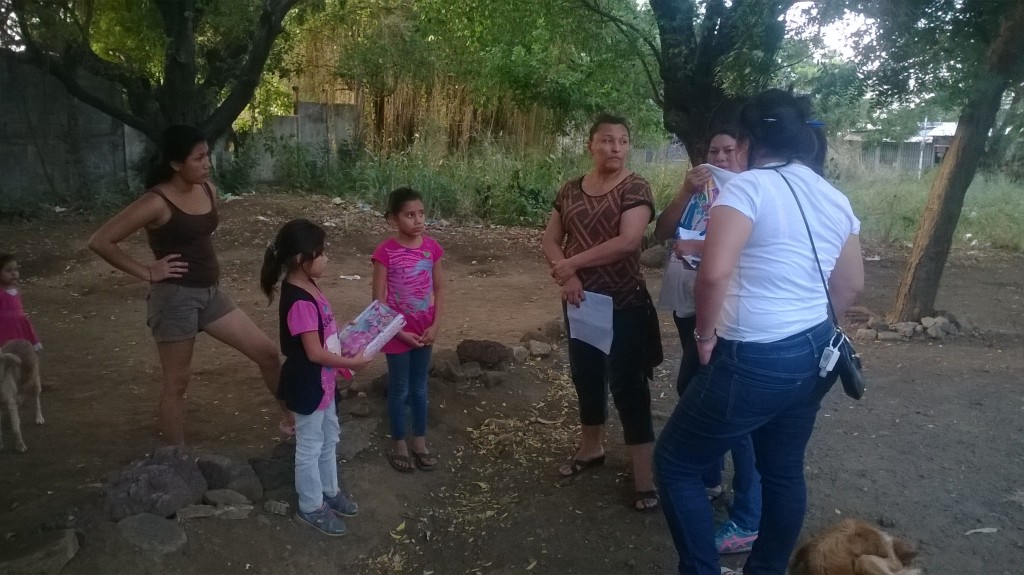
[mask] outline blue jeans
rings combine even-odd
[[[761,479],[755,465],[755,452],[751,436],[747,434],[733,443],[730,449],[732,455],[734,474],[732,479],[733,501],[729,509],[729,519],[742,529],[749,531],[758,531],[760,522],[762,500]],[[702,482],[705,487],[711,488],[722,484],[722,473],[725,462],[724,453],[712,466],[702,474]]]
[[[403,353],[386,355],[388,367],[388,411],[391,436],[395,441],[405,439],[407,427],[406,420],[406,406],[408,405],[412,419],[413,437],[425,437],[427,414],[427,387],[432,346],[418,347]]]
[[[304,513],[310,513],[321,507],[325,497],[334,497],[339,491],[337,468],[336,446],[339,441],[340,431],[335,402],[333,400],[325,410],[318,410],[309,415],[295,414],[296,442],[295,465],[295,485],[298,496],[298,509]]]
[[[739,527],[748,531],[758,531],[761,511],[761,500],[760,477],[755,467],[755,459],[752,439],[747,435],[735,443],[731,450],[733,459],[734,473],[732,484],[734,493],[733,503],[730,509],[729,518]],[[681,397],[699,369],[696,344],[693,334],[696,324],[696,315],[680,317],[673,311],[673,318],[678,331],[683,351],[677,381],[677,392]],[[725,464],[724,453],[703,475],[703,483],[706,488],[714,488],[723,484],[722,472]]]
[[[834,329],[828,320],[801,333],[773,343],[748,343],[719,339],[709,364],[701,369],[687,389],[662,432],[655,447],[654,464],[663,509],[679,556],[678,573],[685,575],[720,575],[720,562],[714,539],[713,511],[705,493],[701,475],[748,434],[752,437],[763,500],[760,533],[744,566],[744,575],[783,575],[801,529],[806,507],[806,489],[804,477],[804,455],[821,401],[832,385],[818,378],[818,360]]]

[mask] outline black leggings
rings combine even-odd
[[[581,425],[603,425],[608,417],[607,396],[610,390],[621,421],[626,445],[636,445],[653,442],[654,437],[649,384],[646,376],[645,353],[648,342],[647,321],[647,307],[640,307],[613,311],[613,338],[610,354],[606,355],[598,349],[579,340],[572,339],[569,332],[568,347],[571,375],[578,396]]]
[[[673,312],[673,318],[678,331],[683,352],[677,379],[677,393],[681,397],[690,382],[699,369],[699,360],[694,333],[696,326],[696,315],[680,318]]]

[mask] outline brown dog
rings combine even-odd
[[[22,437],[19,413],[19,407],[29,393],[35,397],[35,423],[44,424],[40,401],[41,385],[39,374],[38,356],[31,343],[25,340],[13,340],[4,344],[0,350],[0,400],[8,411],[15,440],[15,451],[24,452],[28,449]],[[0,449],[3,449],[2,422],[0,422]]]
[[[909,567],[911,561],[917,554],[916,550],[906,541],[892,536],[863,521],[847,519],[814,537],[799,548],[790,563],[790,575],[921,575],[919,569]]]

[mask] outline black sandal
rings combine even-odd
[[[570,473],[566,474],[560,470],[558,471],[562,478],[570,478],[575,477],[592,468],[602,466],[605,462],[605,455],[603,454],[594,458],[587,460],[574,459],[569,462],[569,467]]]
[[[428,452],[420,453],[413,452],[412,454],[417,468],[422,471],[433,471],[436,467],[438,463],[437,459]]]
[[[401,455],[395,452],[390,452],[387,457],[390,464],[394,469],[402,473],[412,473],[414,470],[412,457]]]

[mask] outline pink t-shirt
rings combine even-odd
[[[308,332],[319,332],[317,309],[310,301],[296,301],[288,311],[287,323],[290,334],[296,336]],[[324,348],[330,352],[340,355],[341,349],[336,322],[329,304],[320,291],[314,296],[320,309],[319,317],[323,323]],[[316,410],[324,410],[329,406],[334,397],[335,391],[335,368],[322,366],[321,371],[321,384],[324,391],[323,399]]]
[[[434,323],[435,317],[433,271],[435,263],[443,257],[444,249],[434,240],[424,234],[421,245],[417,248],[409,248],[402,246],[396,239],[391,238],[381,243],[373,253],[372,260],[381,263],[387,270],[386,305],[403,314],[407,322],[403,330],[420,336]],[[395,337],[381,349],[386,354],[395,354],[407,352],[411,347]]]

